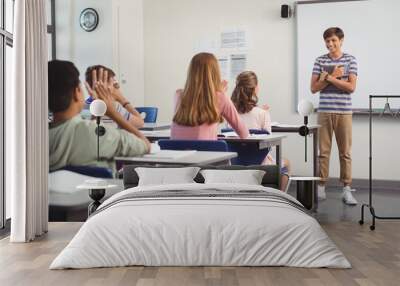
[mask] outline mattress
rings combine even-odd
[[[131,188],[116,194],[104,202],[99,208],[84,224],[72,240],[50,265],[50,269],[109,267],[140,265],[149,266],[277,266],[351,268],[350,264],[343,254],[330,239],[318,223],[299,202],[289,195],[274,189],[260,186],[231,184],[200,184],[194,183],[156,186],[146,186]]]

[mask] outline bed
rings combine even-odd
[[[171,184],[147,186],[134,186],[136,178],[133,169],[129,169],[124,172],[124,181],[127,189],[116,194],[104,202],[86,222],[72,240],[50,265],[50,269],[112,267],[136,265],[153,266],[277,266],[351,268],[350,264],[343,254],[330,239],[318,223],[299,202],[289,195],[270,187],[240,184],[199,183]],[[269,172],[265,176],[267,180],[277,175]],[[269,168],[264,165],[257,168]],[[130,176],[125,175],[129,171]]]

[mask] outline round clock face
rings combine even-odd
[[[99,18],[98,13],[92,8],[87,8],[83,10],[80,15],[80,25],[82,29],[88,32],[95,30],[98,24]]]

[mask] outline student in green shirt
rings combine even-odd
[[[136,128],[127,122],[116,110],[109,86],[111,82],[107,81],[107,72],[100,70],[95,82],[92,87],[86,86],[94,98],[102,99],[107,105],[106,115],[115,121],[123,129],[118,129],[113,126],[105,126],[106,131],[104,135],[100,137],[100,161],[97,161],[97,137],[95,130],[97,126],[95,122],[82,119],[80,113],[84,105],[84,98],[79,78],[79,72],[73,63],[67,61],[53,60],[48,63],[48,85],[49,109],[53,114],[53,120],[49,126],[49,166],[51,171],[72,165],[78,166],[87,165],[109,167],[114,168],[113,160],[114,156],[134,156],[148,153],[150,149],[150,143],[144,135]]]

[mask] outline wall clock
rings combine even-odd
[[[83,10],[80,15],[80,25],[82,29],[88,32],[90,32],[96,29],[97,26],[99,21],[99,17],[97,12],[95,9],[91,8],[87,8]]]

